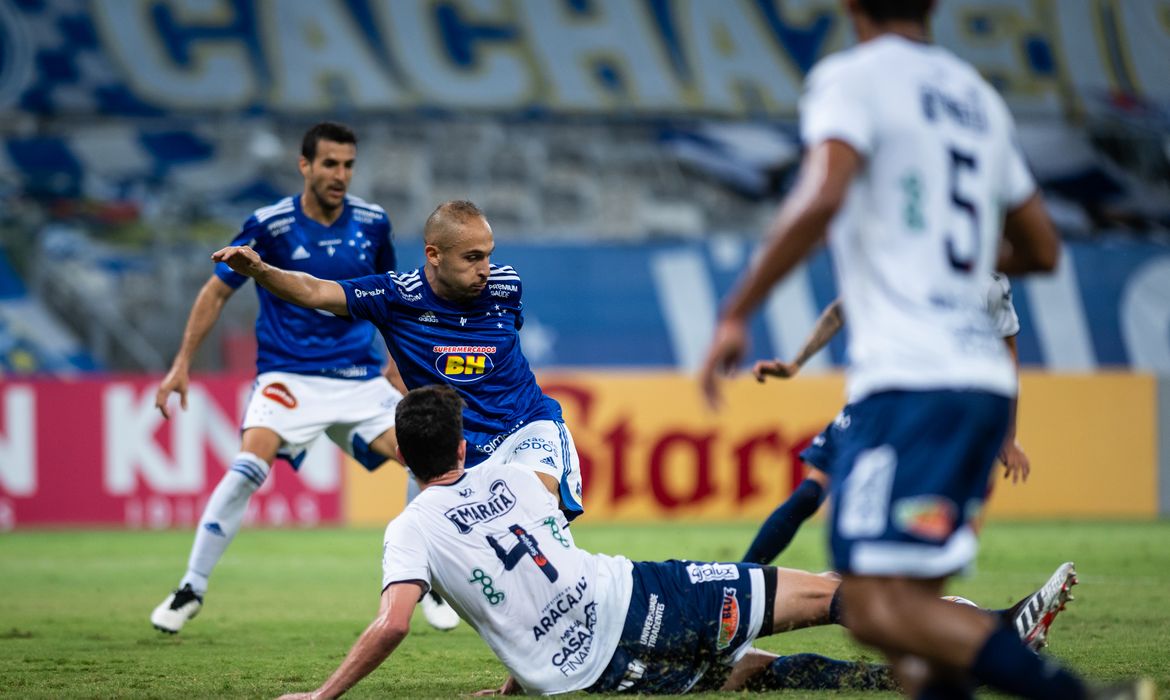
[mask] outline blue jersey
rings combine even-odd
[[[245,223],[231,245],[248,245],[254,248],[265,262],[286,270],[301,271],[322,279],[339,280],[393,270],[395,263],[390,220],[381,207],[347,195],[341,216],[329,227],[307,218],[301,208],[301,198],[298,194],[256,211]],[[380,373],[381,359],[373,347],[374,327],[370,324],[302,307],[284,301],[257,285],[260,309],[256,322],[258,373],[274,371],[364,380]],[[234,289],[248,280],[220,262],[215,271],[217,276]]]
[[[341,282],[346,294],[349,313],[356,318],[371,320],[380,330],[408,389],[442,382],[454,386],[467,404],[463,415],[465,436],[469,443],[467,466],[472,466],[487,458],[508,434],[535,420],[561,420],[560,406],[541,391],[520,347],[519,330],[523,324],[520,277],[511,267],[492,265],[487,286],[476,300],[465,303],[447,302],[432,291],[421,268],[411,272],[376,275]]]

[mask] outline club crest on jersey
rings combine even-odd
[[[717,648],[721,650],[729,647],[739,628],[740,614],[739,602],[737,596],[736,588],[724,587],[723,594]]]
[[[437,356],[435,362],[436,370],[447,379],[453,382],[464,383],[477,381],[490,374],[494,367],[492,356],[496,351],[495,346],[443,346],[437,345],[432,347]]]
[[[295,397],[285,384],[278,382],[265,385],[261,391],[261,395],[289,409],[295,409],[299,403]]]
[[[474,525],[493,520],[511,511],[516,502],[516,498],[506,483],[501,479],[493,482],[489,488],[490,495],[484,500],[459,505],[446,511],[445,515],[457,528],[461,534],[469,534]]]

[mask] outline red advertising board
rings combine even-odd
[[[240,447],[238,427],[252,383],[248,377],[209,377],[192,382],[187,411],[176,407],[169,422],[153,407],[158,378],[142,377],[17,381],[0,381],[0,529],[34,525],[95,524],[139,528],[194,526],[207,499]],[[281,462],[250,502],[246,522],[265,525],[335,523],[341,519],[340,451],[326,443],[315,446],[297,474]]]

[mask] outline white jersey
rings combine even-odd
[[[802,137],[809,148],[830,139],[847,143],[865,159],[828,236],[848,324],[850,401],[884,390],[976,389],[1010,396],[1016,393],[1016,377],[1008,355],[982,303],[987,277],[991,274],[1002,233],[1004,212],[1024,203],[1036,189],[1014,140],[1014,125],[1004,102],[974,69],[939,47],[887,34],[821,61],[810,74],[801,104]]]
[[[632,564],[627,559],[589,553],[577,548],[556,500],[531,470],[507,464],[484,463],[467,472],[454,484],[425,488],[386,529],[383,558],[383,588],[396,582],[421,581],[432,586],[480,635],[525,690],[532,694],[551,694],[583,689],[595,682],[613,656],[623,628],[632,590]]]
[[[1010,282],[1006,275],[997,272],[992,274],[985,293],[986,309],[996,333],[1002,338],[1015,337],[1020,331],[1020,322],[1012,300],[1012,294]]]

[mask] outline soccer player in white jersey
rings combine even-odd
[[[305,309],[286,302],[258,287],[260,310],[257,320],[257,376],[241,429],[241,449],[210,498],[199,521],[186,572],[176,589],[151,614],[152,625],[163,632],[176,633],[200,611],[212,572],[241,526],[250,496],[264,483],[276,458],[285,458],[296,470],[312,442],[323,432],[370,471],[395,456],[393,409],[402,394],[380,370],[381,359],[373,347],[374,327]],[[302,192],[255,211],[232,242],[250,245],[286,266],[333,279],[393,270],[395,259],[390,220],[383,208],[347,194],[356,158],[356,135],[345,125],[325,121],[310,128],[303,137],[299,165],[305,183]],[[169,419],[169,394],[177,393],[186,408],[190,362],[230,297],[248,279],[220,264],[198,295],[189,316],[180,349],[157,392],[156,407]],[[450,628],[459,621],[450,607],[428,600],[428,620],[437,627]],[[401,386],[392,361],[386,373]]]
[[[902,676],[907,690],[922,697],[970,697],[972,681],[1025,698],[1081,698],[1091,693],[1081,678],[1032,654],[1006,624],[965,606],[947,605],[938,598],[947,577],[973,561],[977,542],[969,524],[980,508],[993,461],[1006,432],[1016,381],[1010,358],[977,297],[992,268],[1019,274],[1055,268],[1060,244],[1016,143],[1011,116],[999,95],[971,67],[927,40],[931,0],[847,0],[845,4],[861,44],[820,62],[808,76],[800,107],[802,136],[806,147],[800,177],[776,216],[766,247],[725,304],[700,380],[710,403],[719,403],[717,375],[734,372],[746,352],[746,320],[771,289],[828,234],[838,285],[849,324],[848,394],[855,400],[849,437],[834,459],[830,542],[834,568],[842,573],[845,623],[857,640],[879,649],[899,668],[927,667],[925,677]],[[1121,692],[1150,692],[1150,684],[1138,681]]]
[[[764,564],[770,563],[787,548],[802,523],[814,514],[826,498],[830,482],[830,467],[836,447],[851,424],[850,409],[848,403],[827,427],[799,454],[807,469],[806,476],[787,499],[766,519],[743,557],[743,561]],[[761,383],[768,377],[792,378],[799,374],[805,363],[825,346],[844,326],[845,321],[840,299],[835,299],[822,312],[809,336],[791,361],[777,359],[756,361],[751,373]],[[1016,336],[1021,328],[1012,300],[1010,282],[1001,273],[993,273],[988,280],[984,296],[987,310],[997,334],[1001,335],[1018,368]],[[1014,483],[1027,479],[1030,469],[1028,457],[1016,440],[1016,411],[1013,405],[1012,418],[998,457],[1005,467],[1005,478],[1011,478]]]

